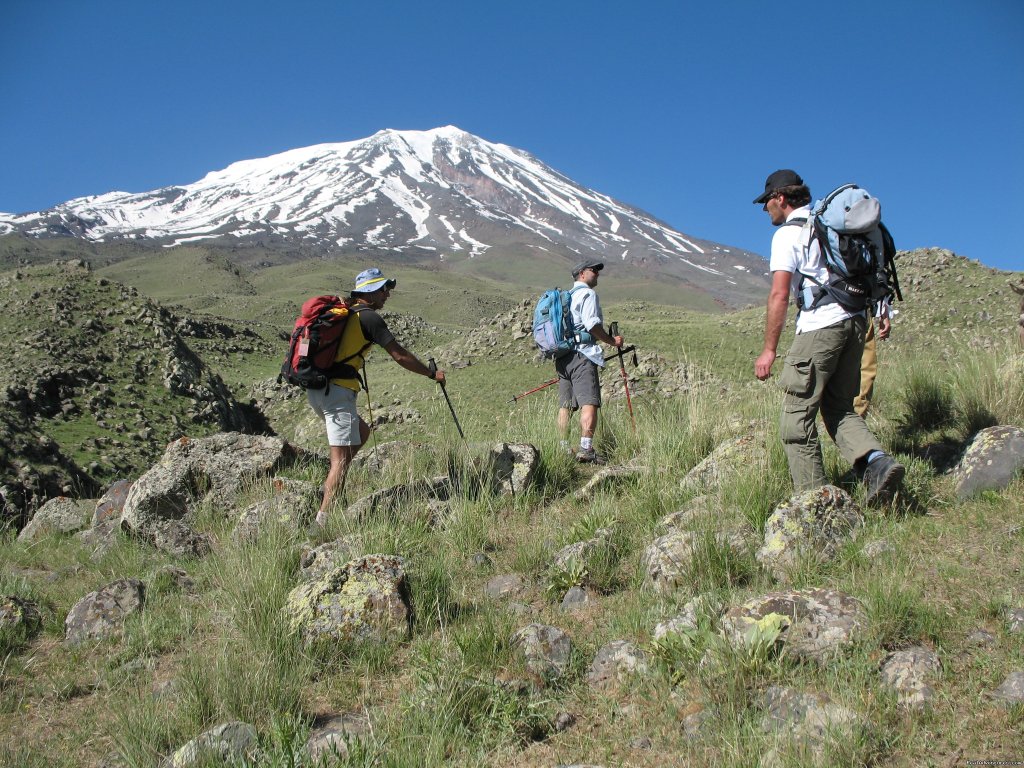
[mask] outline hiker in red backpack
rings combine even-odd
[[[343,483],[350,463],[370,434],[370,427],[358,416],[355,398],[363,383],[358,371],[363,370],[366,357],[373,343],[383,347],[395,362],[404,368],[443,384],[446,379],[442,370],[431,371],[425,364],[399,344],[379,314],[397,281],[385,278],[380,269],[375,267],[363,271],[357,277],[349,299],[349,310],[358,321],[346,323],[335,360],[347,362],[356,371],[352,378],[333,378],[324,389],[306,389],[309,405],[325,422],[330,450],[330,468],[323,487],[323,499],[315,522],[323,527],[339,486]]]

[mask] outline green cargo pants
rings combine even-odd
[[[860,366],[867,320],[862,316],[855,316],[833,326],[797,335],[785,359],[779,383],[785,393],[780,420],[780,434],[795,490],[799,492],[827,484],[815,419],[820,411],[827,432],[837,445],[844,459],[852,464],[874,450],[884,450],[854,410],[853,401],[860,388]]]

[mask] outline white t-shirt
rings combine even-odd
[[[603,323],[603,317],[598,297],[595,291],[580,280],[573,283],[570,305],[571,318],[574,325],[588,331],[595,326]],[[604,366],[603,350],[600,344],[596,343],[580,345],[577,350],[591,361],[600,366]]]
[[[809,245],[811,232],[809,227],[793,225],[778,226],[772,240],[770,262],[770,271],[786,271],[792,274],[791,289],[795,299],[799,291],[802,275],[810,276],[823,285],[829,277],[817,241]],[[837,324],[858,313],[850,313],[837,303],[831,302],[810,310],[799,311],[796,326],[796,334],[828,327]],[[797,218],[810,219],[810,206],[804,206],[789,213],[787,221]],[[814,283],[807,279],[804,287],[813,287]]]

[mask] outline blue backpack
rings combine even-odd
[[[533,333],[535,342],[537,347],[546,359],[556,359],[574,351],[580,343],[592,343],[593,337],[589,333],[575,327],[571,319],[570,304],[572,295],[579,287],[569,290],[551,289],[543,292],[534,310]]]
[[[812,277],[804,275],[798,299],[799,309],[811,309],[834,301],[852,313],[868,309],[873,312],[878,302],[887,297],[902,300],[894,260],[896,249],[890,233],[881,220],[881,205],[877,199],[855,184],[845,184],[814,204],[810,220],[796,218],[789,223],[810,226],[810,243],[817,242],[828,272],[828,281],[821,285]],[[810,281],[814,286],[804,286],[803,281]]]

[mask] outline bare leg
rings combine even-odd
[[[592,438],[595,432],[598,417],[598,407],[595,405],[583,405],[580,410],[581,432],[581,437]]]
[[[569,424],[571,413],[570,409],[563,407],[559,409],[558,418],[558,426],[562,440],[566,440],[568,432]]]
[[[322,502],[316,518],[317,523],[322,527],[326,524],[327,515],[332,505],[338,489],[343,483],[352,460],[369,436],[370,430],[368,425],[360,419],[359,429],[362,443],[355,445],[330,447],[330,468],[324,484],[324,490]]]

